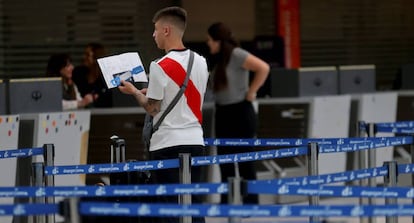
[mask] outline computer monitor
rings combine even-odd
[[[62,83],[60,77],[56,77],[52,78],[35,78],[15,79],[11,79],[8,81],[7,92],[8,114],[12,114],[30,113],[49,112],[55,112],[62,111]]]
[[[5,83],[4,81],[0,79],[0,115],[3,115],[7,114],[6,101],[6,88]]]
[[[299,84],[301,95],[306,96],[311,96],[332,95],[336,95],[338,91],[336,86],[338,78],[338,74],[335,68],[336,67],[329,66],[325,67],[307,67],[299,68],[299,72],[301,76]]]
[[[339,89],[339,94],[360,93],[370,93],[376,91],[376,70],[375,65],[342,65],[338,67]]]
[[[338,77],[336,68],[333,66],[329,66],[327,67],[307,67],[295,69],[291,69],[279,68],[271,69],[270,74],[272,82],[272,97],[292,97],[313,96],[332,95],[336,95],[338,91],[337,87],[337,83]]]

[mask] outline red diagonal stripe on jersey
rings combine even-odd
[[[185,79],[186,72],[180,64],[174,60],[167,57],[158,62],[158,63],[164,71],[177,85],[181,87]],[[201,102],[201,97],[199,92],[190,78],[186,90],[185,89],[184,94],[187,99],[187,103],[189,107],[198,120],[201,125],[202,121]]]

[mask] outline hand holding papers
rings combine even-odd
[[[113,88],[120,86],[121,80],[126,80],[132,82],[146,82],[148,81],[145,70],[139,55],[137,52],[130,52],[106,57],[97,59],[97,61],[102,72],[108,89]]]

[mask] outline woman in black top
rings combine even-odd
[[[58,53],[50,56],[48,62],[46,72],[47,77],[62,77],[62,91],[63,93],[62,98],[62,102],[63,110],[77,109],[86,107],[93,102],[94,98],[94,94],[85,94],[82,98],[76,85],[73,81],[72,77],[72,73],[74,68],[70,58],[69,54],[63,53]]]
[[[74,68],[73,73],[73,80],[76,84],[82,96],[90,93],[99,95],[93,103],[93,107],[112,107],[112,92],[106,87],[105,81],[98,64],[97,59],[105,56],[105,49],[103,45],[99,43],[90,43],[86,46],[84,54],[83,64]]]

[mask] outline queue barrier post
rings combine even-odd
[[[368,168],[375,168],[376,166],[376,150],[374,149],[369,149],[368,152]],[[368,126],[368,136],[371,137],[375,137],[377,131],[375,123],[369,123]],[[376,182],[376,178],[369,178],[369,186],[374,187],[377,185]],[[370,204],[374,204],[373,199],[370,199]]]
[[[413,141],[410,145],[411,161],[411,163],[414,163],[414,134],[411,134],[412,138],[413,136]],[[414,174],[411,174],[411,186],[414,187]],[[413,215],[412,222],[414,222],[414,217]],[[412,201],[413,205],[414,203],[414,198]]]
[[[54,144],[44,144],[43,147],[43,151],[44,161],[46,166],[54,166],[55,150]],[[47,175],[45,178],[45,186],[55,186],[54,177],[54,175]],[[51,196],[46,198],[46,203],[50,204],[54,204],[55,202],[55,197],[53,196]],[[46,221],[47,219],[47,223],[55,223],[55,216],[53,215],[48,215]]]
[[[371,148],[368,151],[368,161],[367,159],[368,164],[368,168],[375,168],[376,166],[376,150]],[[369,123],[368,126],[368,137],[375,137],[377,131],[375,123]],[[376,182],[376,178],[373,177],[368,179],[368,186],[372,187],[376,187],[377,183]],[[375,203],[375,199],[371,197],[372,198],[368,198],[368,204],[370,205],[374,205]],[[369,222],[371,223],[375,222],[375,219],[373,218],[369,218]]]
[[[65,199],[59,203],[59,210],[60,214],[64,217],[64,223],[82,223],[81,216],[80,218],[79,211],[79,199],[77,198],[67,198]]]
[[[45,182],[44,179],[44,163],[42,162],[33,162],[32,165],[32,172],[31,177],[32,175],[31,184],[34,186],[39,187],[43,187]],[[33,222],[36,223],[46,223],[46,215],[34,215],[36,216],[32,216]],[[40,204],[44,204],[45,202],[45,197],[35,197],[34,199],[33,197],[35,203]]]
[[[368,151],[366,150],[361,150],[357,153],[359,154],[358,159],[358,169],[364,169],[368,168],[367,159],[368,155]],[[361,120],[359,126],[360,124],[358,135],[360,137],[369,137],[369,135],[368,124],[362,121]],[[367,186],[368,184],[368,180],[364,179],[366,180],[360,180],[359,183],[360,186]],[[365,200],[361,199],[359,204],[363,204]]]
[[[238,176],[234,177],[229,177],[228,180],[228,203],[231,205],[242,205],[243,203],[243,201],[242,196],[243,198],[242,191],[242,178]],[[229,217],[228,222],[231,223],[241,223],[241,218],[239,217]]]
[[[384,175],[384,182],[386,187],[392,187],[397,185],[398,173],[397,161],[390,161],[388,162],[384,162],[384,166],[387,166],[388,168],[388,173],[385,177]],[[397,216],[387,216],[386,219],[386,223],[396,223],[399,221],[398,220]],[[393,205],[397,204],[397,198],[386,198],[385,200],[385,204],[388,205]]]
[[[42,162],[33,162],[32,165],[32,176],[33,176],[31,180],[32,181],[32,185],[35,186],[40,187],[44,186],[44,163]]]
[[[43,147],[43,151],[44,161],[46,166],[54,166],[55,150],[54,144],[44,144]],[[46,186],[54,186],[54,175],[48,175],[47,177],[46,175],[46,180],[45,182]]]
[[[411,159],[411,163],[414,163],[414,134],[411,134],[412,138],[413,136],[413,142],[410,144],[409,149],[410,147]],[[414,174],[412,174],[411,177],[411,186],[414,187]],[[413,202],[414,204],[414,199]]]
[[[364,151],[354,151],[356,152],[351,152],[347,153],[347,165],[346,169],[348,170],[361,169],[364,164],[362,162],[365,160],[361,158],[364,157]],[[355,126],[355,132],[354,136],[357,137],[366,137],[366,131],[367,133],[366,127],[366,123],[363,121],[358,121]],[[348,183],[357,185],[359,183],[357,182],[350,182]],[[359,182],[360,186],[361,182]]]
[[[188,153],[180,153],[179,156],[179,182],[182,184],[191,184],[191,171],[190,154]],[[180,194],[178,198],[179,204],[188,205],[192,203],[191,194]],[[183,216],[181,217],[180,218],[180,223],[191,223],[192,221],[192,217],[190,216]]]
[[[367,158],[368,160],[368,151],[366,150],[360,150],[356,152],[357,156],[358,164],[356,168],[354,169],[367,169],[368,167]],[[357,130],[357,136],[360,137],[369,137],[369,133],[368,124],[363,121],[359,121],[358,123]],[[359,200],[359,204],[362,205],[370,203],[368,198],[360,197]],[[368,179],[362,179],[358,181],[359,186],[366,186],[369,184]],[[360,220],[361,223],[365,223],[368,222],[368,218],[361,217]]]
[[[308,145],[308,175],[310,176],[314,176],[319,174],[318,171],[318,159],[319,147],[318,143],[314,142],[310,142]],[[319,196],[309,196],[309,205],[319,205]],[[313,216],[311,217],[310,218],[310,222],[314,223],[319,222],[320,222],[320,217]]]
[[[368,167],[366,162],[368,154],[367,150],[360,150],[356,153],[358,154],[358,164],[356,168],[357,169],[365,169]],[[368,132],[367,125],[364,121],[360,121],[358,122],[357,133],[357,137],[366,137],[368,136]],[[360,180],[359,183],[360,186],[365,186],[368,184],[367,180]],[[364,204],[363,200],[360,200],[360,204]]]

